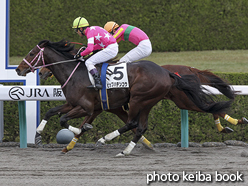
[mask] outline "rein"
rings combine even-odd
[[[45,67],[54,65],[68,62],[77,61],[77,59],[68,60],[55,62],[50,64],[45,64],[44,57],[43,53],[45,48],[40,48],[37,44],[37,46],[40,50],[39,52],[31,62],[28,62],[24,57],[23,61],[30,67],[30,71],[33,72],[37,69],[39,69]],[[61,88],[64,88],[65,86],[71,78],[74,73],[80,64],[82,62],[78,62],[78,63],[66,81]],[[41,59],[42,59],[42,61],[43,65],[41,66],[36,67],[36,66]],[[36,63],[33,66],[32,63],[37,59]]]

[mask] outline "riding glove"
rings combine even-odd
[[[84,61],[83,56],[80,55],[80,52],[78,55],[77,53],[74,57],[74,59],[78,59],[79,60]]]

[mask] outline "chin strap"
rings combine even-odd
[[[86,35],[83,33],[85,29],[86,30],[87,27],[83,27],[83,30],[80,30],[79,28],[80,33],[84,36]]]

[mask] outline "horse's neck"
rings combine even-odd
[[[62,63],[49,66],[53,74],[61,85],[65,85],[64,84],[68,79],[71,75],[71,79],[74,79],[75,77],[73,72],[78,63],[79,62],[64,62],[66,63]],[[43,56],[47,59],[44,60],[48,63],[47,64],[55,63],[60,61],[64,61],[68,60],[57,54],[58,57],[54,57],[54,54],[52,59],[50,58],[51,55],[48,55],[49,57],[46,56],[47,57]],[[80,76],[85,77],[85,78],[88,77],[88,73],[85,65],[83,64],[84,65],[79,65],[76,70],[76,71],[80,71]],[[81,63],[83,63],[82,61]]]

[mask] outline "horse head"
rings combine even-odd
[[[73,59],[73,53],[74,45],[72,46],[71,47],[70,42],[66,41],[64,39],[58,42],[51,42],[48,40],[43,40],[39,42],[39,44],[34,47],[22,61],[16,69],[17,74],[20,76],[26,76],[29,72],[33,72],[38,69],[44,67],[51,66],[53,62],[59,61],[67,59]]]
[[[42,62],[44,65],[44,58],[43,54],[45,47],[49,42],[48,40],[44,40],[42,41],[32,49],[22,61],[16,69],[16,71],[19,76],[26,76],[28,73],[33,72],[37,69],[37,67],[42,65]]]

